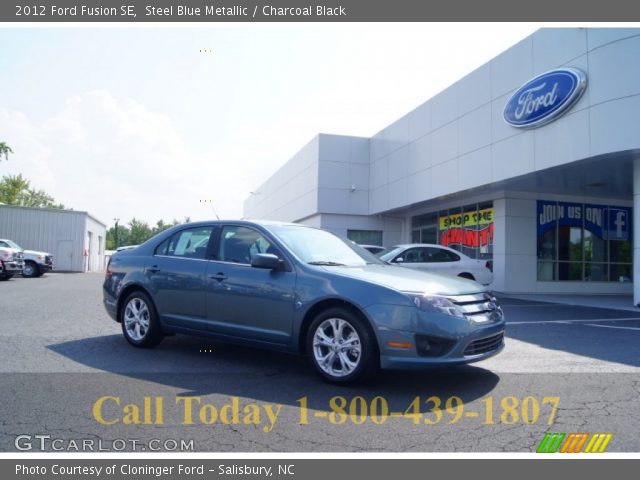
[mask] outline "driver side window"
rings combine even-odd
[[[422,249],[418,248],[413,248],[406,251],[397,257],[398,258],[403,257],[403,263],[420,263],[424,262],[422,253]]]
[[[225,226],[222,230],[219,249],[218,259],[222,261],[243,264],[250,264],[253,257],[260,253],[268,253],[277,255],[280,259],[282,257],[276,247],[269,242],[261,233],[251,228],[240,226]]]

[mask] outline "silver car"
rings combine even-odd
[[[400,266],[460,277],[476,281],[484,285],[489,285],[493,282],[492,262],[487,260],[479,260],[473,259],[462,253],[449,247],[433,244],[406,244],[394,246],[382,254],[378,253],[378,257],[386,262]]]

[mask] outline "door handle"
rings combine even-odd
[[[213,280],[223,281],[224,280],[228,278],[223,272],[219,272],[216,274],[210,275],[209,278]]]
[[[156,273],[160,271],[160,268],[156,265],[155,265],[151,267],[147,267],[146,271],[150,273]]]

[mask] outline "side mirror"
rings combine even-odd
[[[402,263],[404,262],[404,258],[402,257],[397,257],[394,261],[394,263]]]
[[[257,268],[276,270],[281,268],[284,262],[275,255],[266,253],[260,253],[252,257],[251,264],[252,267]]]

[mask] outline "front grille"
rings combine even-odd
[[[457,305],[468,319],[476,323],[480,323],[493,322],[501,320],[503,315],[501,310],[497,305],[495,297],[487,293],[479,293],[475,294],[454,296],[446,297],[452,302]]]
[[[476,340],[472,342],[468,345],[464,351],[464,356],[470,356],[482,354],[490,352],[499,348],[503,345],[504,334],[505,333],[501,332],[491,336]]]
[[[53,256],[49,255],[46,255],[45,258],[45,264],[48,265],[52,265],[53,263]]]

